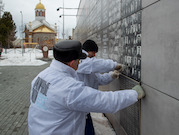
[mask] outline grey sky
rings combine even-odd
[[[17,28],[17,32],[18,31],[20,30],[21,22],[21,15],[20,11],[22,11],[23,17],[23,23],[29,23],[30,20],[32,22],[34,19],[35,21],[35,10],[34,10],[36,6],[39,2],[39,0],[2,0],[5,5],[4,7],[4,11],[7,11],[12,13],[13,19],[16,24]],[[62,10],[58,11],[57,10],[58,7],[62,7],[63,5],[63,0],[41,0],[41,3],[45,6],[46,12],[46,21],[50,23],[51,24],[55,24],[56,22],[59,30],[59,26],[60,28],[60,36],[62,39],[63,20],[62,18],[59,18],[59,15],[63,14]],[[65,28],[64,33],[65,31],[66,35],[71,35],[71,29],[76,27],[76,16],[65,16]],[[80,0],[64,0],[64,7],[67,8],[78,8]],[[68,9],[70,10],[65,10],[64,14],[67,15],[76,15],[77,11],[78,10],[72,10]],[[17,34],[18,38],[20,35],[18,32]]]

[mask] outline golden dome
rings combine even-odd
[[[44,5],[40,3],[42,2],[40,1],[36,6],[35,10],[36,9],[45,9]]]

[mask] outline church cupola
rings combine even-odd
[[[35,20],[40,20],[38,21],[45,20],[45,10],[46,10],[44,6],[41,2],[41,0],[38,1],[40,2],[36,5],[35,12]]]

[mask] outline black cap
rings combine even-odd
[[[83,49],[88,52],[91,51],[98,52],[98,47],[96,43],[92,40],[86,40],[83,45],[82,49]]]
[[[59,42],[58,43],[54,45],[53,50],[53,54],[55,59],[62,62],[69,62],[73,60],[80,59],[85,59],[87,57],[85,53],[82,53],[82,47],[80,42],[75,40],[67,40]]]

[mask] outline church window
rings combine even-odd
[[[37,38],[37,41],[40,45],[40,38]]]
[[[38,15],[40,14],[38,10],[36,13],[36,16],[40,16]]]

